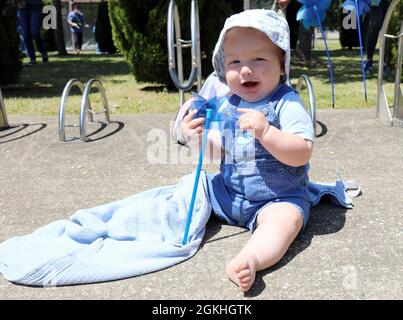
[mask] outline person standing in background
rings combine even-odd
[[[296,19],[297,13],[300,8],[301,8],[302,4],[297,1],[285,0],[277,0],[277,3],[281,10],[282,9],[286,9],[285,14],[286,19],[288,23],[290,30],[290,41],[291,49],[296,49],[298,37],[298,31],[300,23]]]
[[[365,72],[370,73],[373,71],[373,58],[378,38],[379,33],[382,27],[383,21],[389,6],[392,0],[371,0],[370,10],[367,14],[368,24],[367,23],[366,44],[366,53],[367,59],[365,63]],[[389,71],[384,65],[384,73],[388,75]]]
[[[32,40],[35,40],[38,49],[42,55],[42,60],[44,63],[48,62],[48,54],[46,50],[40,34],[40,30],[42,19],[42,9],[43,5],[42,0],[17,0],[18,13],[20,26],[21,26],[24,41],[30,61],[28,62],[27,66],[30,66],[36,64],[36,58],[34,45]]]
[[[72,5],[72,9],[73,9],[68,15],[67,21],[70,27],[70,31],[72,32],[73,38],[73,43],[74,53],[78,55],[81,51],[83,40],[83,35],[84,27],[89,27],[89,25],[85,23],[84,16],[79,5],[80,4],[74,3]]]
[[[307,30],[303,27],[299,25],[301,25],[299,21],[297,21],[297,16],[298,12],[302,6],[302,4],[296,0],[276,0],[279,8],[285,11],[285,17],[289,26],[290,30],[290,47],[295,50],[295,57],[304,61],[310,61],[311,57],[312,40],[314,37],[314,29],[309,29]]]

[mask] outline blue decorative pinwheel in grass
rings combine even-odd
[[[340,6],[347,10],[351,11],[355,10],[356,15],[359,39],[360,48],[361,62],[361,66],[363,78],[364,90],[365,101],[367,102],[366,76],[365,74],[364,63],[364,59],[362,41],[360,21],[360,16],[368,12],[370,8],[370,0],[347,0]]]
[[[297,14],[297,20],[302,22],[306,30],[312,27],[320,27],[320,28],[325,45],[327,54],[330,73],[330,79],[332,87],[332,106],[334,109],[335,100],[334,91],[333,68],[330,57],[330,53],[328,47],[322,23],[326,16],[325,12],[331,4],[331,0],[297,0],[303,5],[299,10]]]
[[[341,5],[342,8],[346,8],[345,9],[350,11],[355,10],[359,13],[360,17],[363,14],[367,13],[370,9],[370,6],[371,0],[345,0]],[[358,11],[357,8],[357,4],[358,6]]]

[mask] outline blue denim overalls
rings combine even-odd
[[[310,205],[307,186],[309,180],[308,176],[309,164],[298,167],[293,167],[282,163],[276,159],[255,139],[247,132],[239,129],[237,122],[232,119],[224,122],[222,126],[222,143],[224,151],[222,155],[219,175],[208,175],[209,192],[214,213],[221,219],[225,220],[228,224],[246,227],[253,231],[255,227],[256,219],[259,212],[263,207],[276,202],[286,202],[295,205],[300,211],[303,217],[305,226],[308,221]],[[280,129],[279,119],[275,111],[278,101],[286,94],[294,90],[285,84],[277,86],[272,95],[257,103],[254,109],[263,112],[271,125]],[[241,100],[238,96],[234,95],[228,99],[229,104],[242,107]]]

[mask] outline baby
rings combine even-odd
[[[282,258],[297,235],[309,220],[310,206],[307,187],[308,181],[309,160],[312,154],[314,133],[311,118],[305,110],[299,97],[285,82],[288,77],[290,60],[289,28],[284,18],[269,10],[248,10],[228,18],[221,33],[213,54],[213,64],[218,79],[229,87],[229,93],[221,99],[220,110],[225,113],[226,109],[234,107],[240,116],[235,120],[229,118],[211,130],[210,137],[219,135],[221,140],[212,142],[213,147],[221,156],[220,173],[208,176],[208,187],[214,214],[231,225],[236,225],[249,228],[253,235],[238,254],[226,267],[227,276],[243,291],[248,291],[254,283],[256,272],[272,266]],[[196,111],[192,110],[182,119],[181,132],[186,141],[197,141],[191,147],[200,147],[204,122],[204,118],[194,118]]]

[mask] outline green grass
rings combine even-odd
[[[75,77],[84,82],[92,78],[99,78],[105,87],[112,112],[116,114],[176,112],[178,108],[179,96],[175,90],[170,92],[165,88],[157,84],[145,83],[138,84],[131,74],[123,56],[96,55],[91,52],[77,56],[59,57],[51,54],[49,64],[38,63],[34,66],[24,68],[17,84],[2,88],[8,114],[45,115],[57,115],[63,89],[68,80]],[[340,49],[338,41],[329,41],[334,71],[336,102],[336,108],[353,108],[374,107],[376,96],[376,74],[371,75],[367,80],[368,104],[364,99],[359,50],[348,51]],[[313,83],[316,99],[317,109],[331,108],[331,87],[329,79],[329,71],[323,43],[320,39],[312,53],[312,62],[308,65],[293,59],[291,81],[295,85],[298,75],[307,74]],[[80,95],[77,89],[73,89],[67,105],[67,114],[78,114],[80,105]],[[100,108],[101,100],[95,89],[90,98],[95,109]],[[392,102],[393,92],[393,82],[387,82],[386,89],[388,98]]]
[[[113,113],[143,113],[174,112],[178,109],[179,97],[175,92],[168,93],[163,87],[153,84],[138,84],[130,73],[127,64],[122,56],[96,55],[92,53],[88,53],[77,56],[60,57],[55,55],[50,55],[50,62],[46,64],[39,63],[31,67],[24,67],[19,82],[14,85],[3,88],[7,113],[46,115],[57,115],[64,86],[72,78],[77,78],[83,82],[87,81],[92,78],[97,78],[101,80],[105,88],[110,106]],[[73,88],[67,104],[66,114],[79,114],[81,95],[77,88]],[[101,101],[99,94],[95,89],[89,97],[96,110]]]
[[[365,103],[361,66],[361,59],[359,49],[349,50],[341,49],[338,40],[328,41],[333,69],[333,73],[335,85],[335,107],[338,109],[376,107],[377,71],[367,76],[367,95],[368,101]],[[316,107],[319,109],[331,108],[331,87],[329,70],[327,62],[327,57],[324,44],[322,40],[318,40],[315,50],[312,51],[312,57],[311,62],[308,66],[293,59],[291,69],[291,83],[296,84],[298,76],[302,74],[308,75],[313,85],[316,101]],[[394,79],[387,78],[385,85],[385,89],[388,100],[392,103],[393,97]],[[374,56],[374,61],[378,62],[378,56]],[[376,62],[374,67],[378,67]]]

